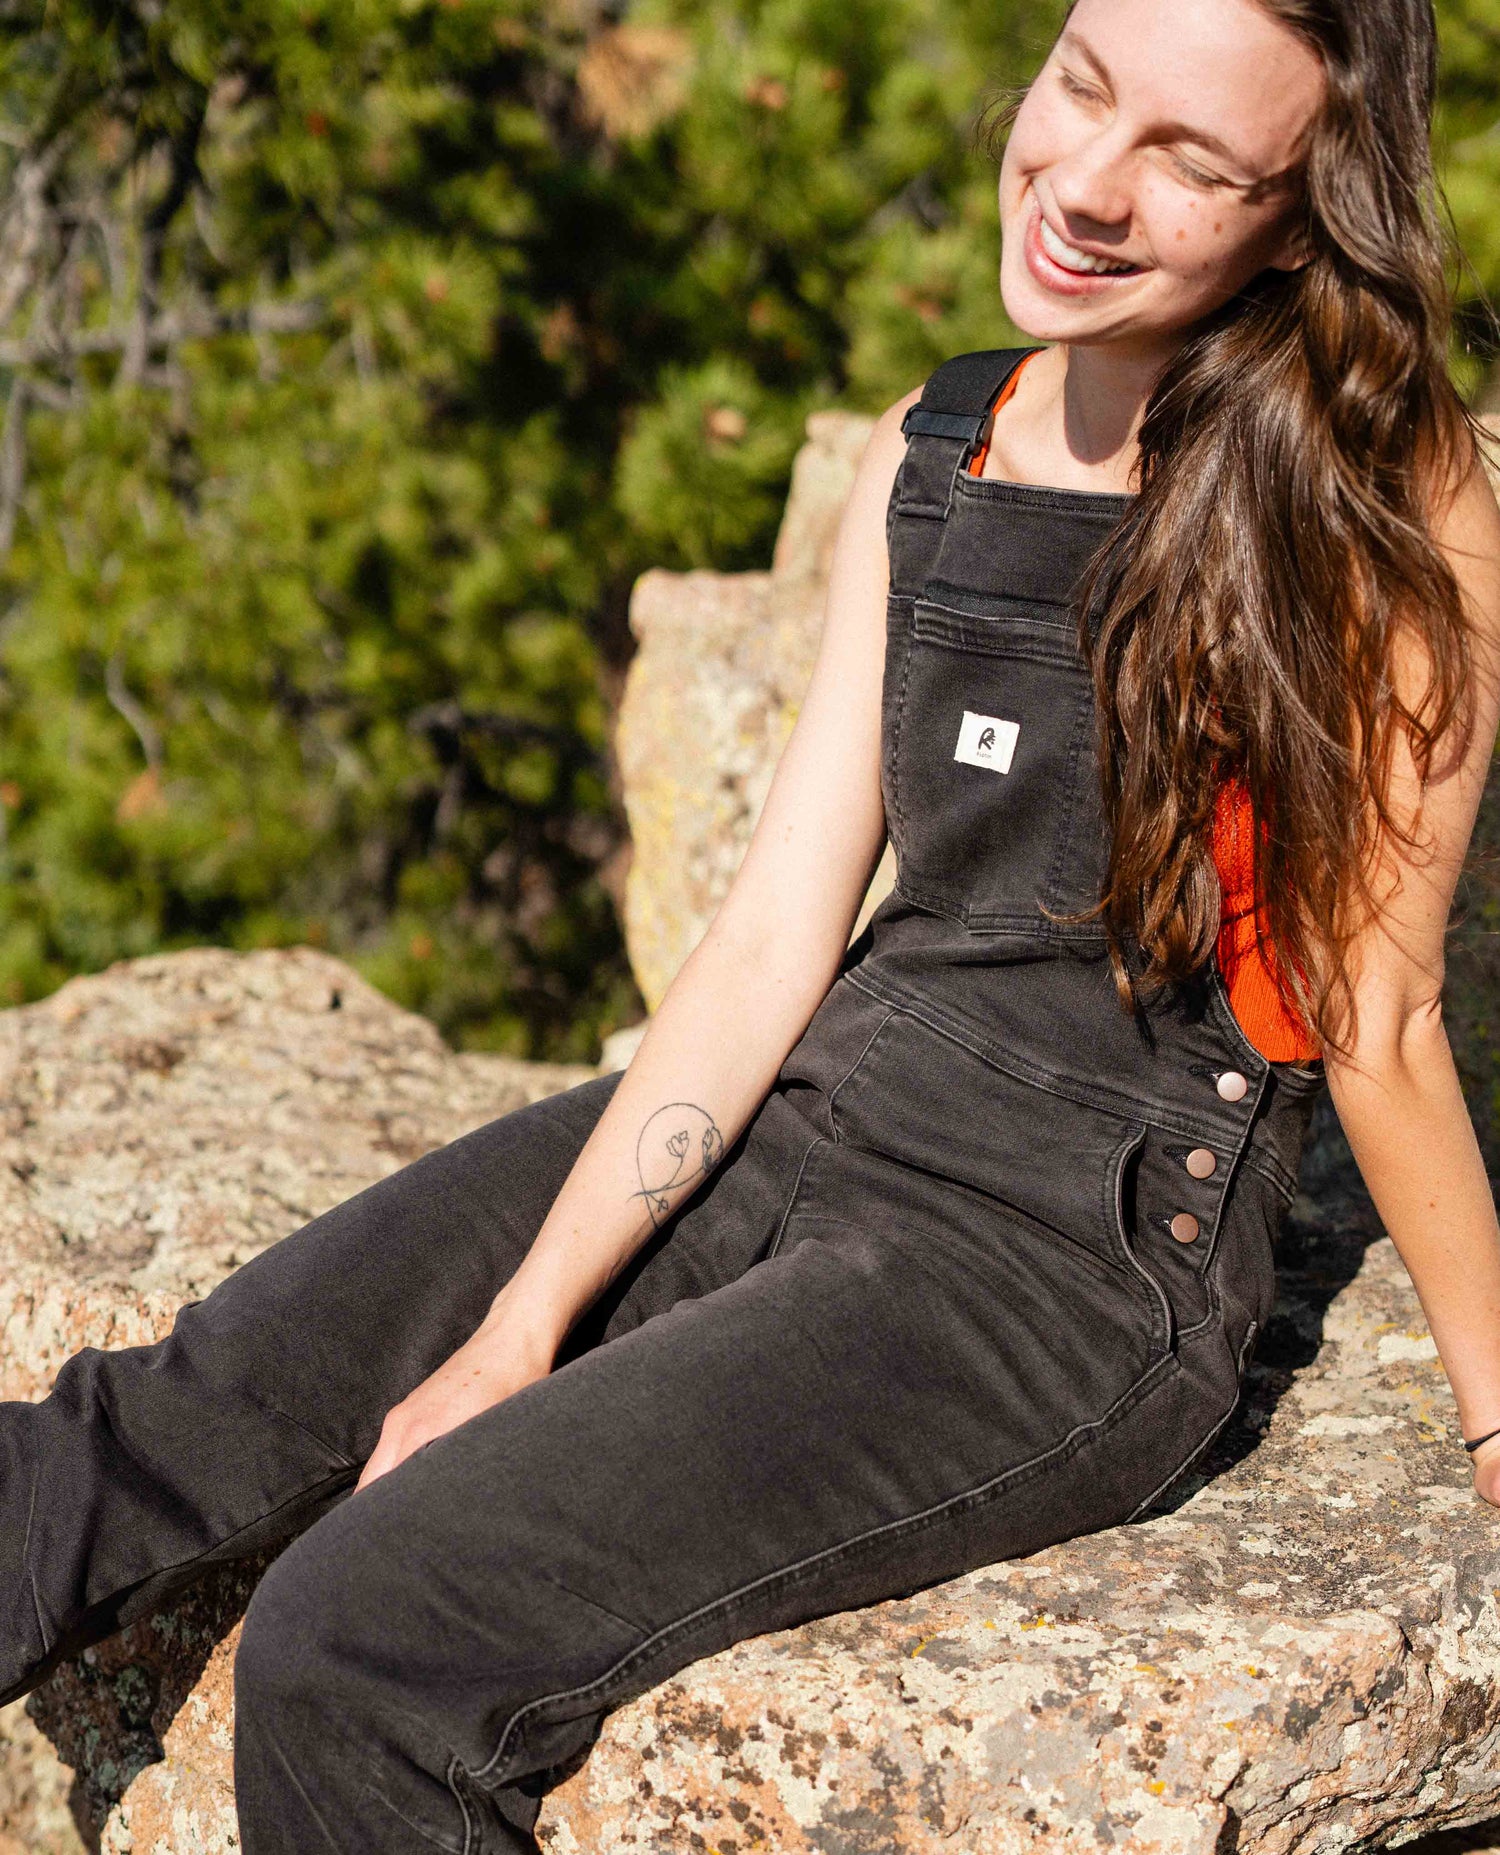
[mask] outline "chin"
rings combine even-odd
[[[1069,323],[1076,327],[1077,317],[1069,315],[1066,307],[1043,298],[1021,265],[1022,274],[1017,278],[1009,275],[1003,259],[999,277],[999,294],[1001,307],[1009,320],[1019,332],[1036,342],[1053,342],[1069,339]]]

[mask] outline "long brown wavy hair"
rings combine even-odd
[[[1102,793],[1112,841],[1102,900],[1068,920],[1102,919],[1117,991],[1127,1008],[1205,967],[1215,948],[1223,902],[1211,844],[1220,782],[1244,780],[1256,825],[1256,895],[1268,932],[1259,942],[1285,1006],[1325,1049],[1350,1050],[1356,1013],[1346,949],[1375,904],[1370,878],[1383,832],[1411,851],[1419,840],[1389,809],[1391,753],[1403,729],[1421,780],[1450,729],[1467,743],[1473,722],[1470,633],[1459,585],[1432,531],[1435,486],[1465,476],[1485,435],[1448,376],[1453,305],[1445,265],[1462,259],[1430,151],[1438,46],[1431,0],[1257,0],[1322,58],[1326,96],[1291,184],[1311,260],[1300,271],[1267,270],[1187,336],[1155,382],[1140,428],[1140,492],[1078,588],[1079,645],[1093,669]],[[979,143],[998,159],[1028,86],[994,95],[979,117]],[[1396,647],[1414,639],[1428,682],[1410,705],[1398,690]],[[1135,976],[1127,967],[1121,938],[1134,938],[1146,960]]]

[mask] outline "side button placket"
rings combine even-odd
[[[1206,1217],[1173,1207],[1161,1224],[1181,1243],[1200,1242],[1205,1229],[1208,1235],[1201,1257],[1201,1269],[1206,1272],[1213,1260],[1223,1222],[1224,1207],[1263,1094],[1265,1071],[1255,1079],[1229,1064],[1188,1063],[1187,1071],[1211,1085],[1218,1100],[1233,1108],[1237,1136],[1230,1150],[1208,1146],[1207,1137],[1199,1147],[1176,1149],[1182,1159],[1185,1206],[1194,1201],[1195,1187],[1210,1196],[1211,1215]],[[1189,1222],[1197,1226],[1188,1234]]]
[[[1150,1214],[1150,1221],[1178,1242],[1187,1245],[1199,1240],[1205,1220],[1210,1222],[1216,1215],[1220,1194],[1217,1188],[1203,1189],[1220,1172],[1220,1158],[1214,1149],[1203,1145],[1189,1146],[1176,1141],[1163,1141],[1161,1150],[1164,1156],[1183,1170],[1180,1207]]]

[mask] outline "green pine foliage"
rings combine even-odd
[[[998,309],[995,173],[971,142],[984,96],[1036,68],[1061,9],[1050,0],[645,0],[625,11],[587,0],[18,0],[0,15],[0,374],[9,396],[0,454],[0,1002],[21,1002],[120,957],[193,944],[327,946],[466,1047],[581,1058],[641,1009],[623,953],[614,898],[625,838],[608,733],[630,643],[624,617],[631,582],[647,567],[764,565],[808,411],[831,403],[878,411],[953,351],[1019,339]],[[1447,176],[1478,282],[1500,294],[1498,0],[1448,0]]]

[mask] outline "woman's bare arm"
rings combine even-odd
[[[1500,510],[1481,469],[1477,466],[1438,524],[1439,535],[1472,611],[1476,644],[1476,727],[1466,755],[1451,751],[1423,789],[1404,746],[1393,769],[1392,806],[1409,831],[1421,802],[1422,845],[1416,860],[1388,848],[1377,873],[1378,913],[1356,943],[1358,1032],[1351,1061],[1326,1056],[1330,1093],[1372,1199],[1413,1280],[1457,1401],[1463,1434],[1472,1439],[1500,1427],[1500,1224],[1441,1016],[1445,931],[1500,729]],[[1499,1437],[1474,1454],[1474,1484],[1484,1498],[1500,1505]],[[1424,680],[1414,656],[1399,675],[1409,702]]]
[[[878,764],[888,565],[884,524],[894,477],[905,449],[899,426],[912,393],[880,417],[866,449],[837,536],[820,645],[810,683],[740,869],[706,933],[676,976],[524,1259],[469,1343],[387,1416],[381,1442],[361,1478],[361,1487],[429,1440],[546,1372],[567,1331],[655,1230],[702,1181],[748,1123],[832,983],[886,839]]]

